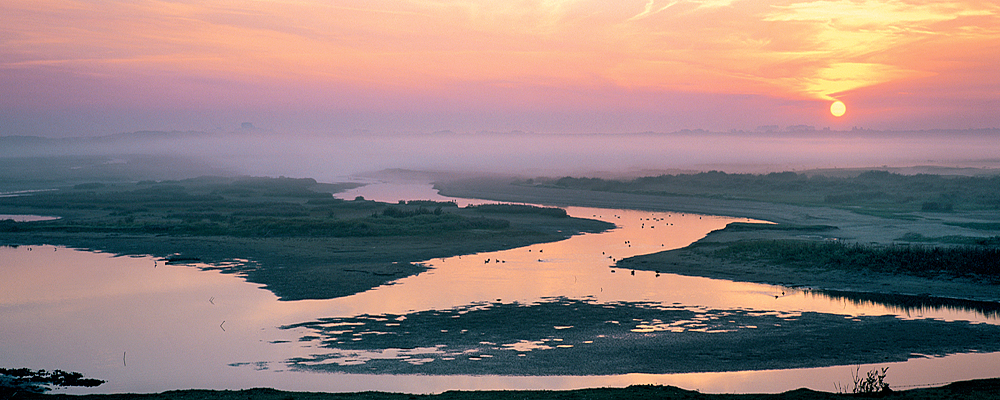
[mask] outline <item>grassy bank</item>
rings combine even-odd
[[[79,183],[59,189],[0,199],[0,214],[30,214],[62,217],[55,220],[28,222],[0,221],[0,244],[53,244],[133,255],[154,255],[170,261],[225,264],[221,269],[246,275],[250,281],[264,284],[285,300],[328,298],[349,295],[423,270],[416,262],[433,258],[498,250],[563,239],[578,232],[597,232],[612,227],[606,223],[567,217],[563,209],[509,205],[460,208],[453,202],[407,201],[391,204],[358,198],[351,200],[335,199],[330,193],[356,186],[321,184],[312,179],[244,177],[201,177],[178,180]]]
[[[923,272],[892,264],[892,260],[917,259],[920,251],[950,253],[952,248],[963,245],[983,249],[987,263],[999,232],[993,230],[1000,215],[996,210],[963,211],[957,207],[950,212],[899,214],[890,219],[874,216],[875,212],[859,213],[819,204],[803,206],[777,202],[780,196],[753,201],[712,198],[699,188],[681,188],[693,194],[677,196],[571,189],[540,180],[510,182],[497,179],[492,181],[453,181],[438,185],[446,195],[535,203],[682,212],[737,216],[781,222],[777,224],[731,224],[725,229],[713,233],[689,247],[620,260],[616,267],[740,281],[835,290],[842,294],[848,292],[903,294],[994,302],[999,301],[997,285],[982,273],[924,263]],[[802,244],[802,248],[790,248],[787,240],[798,242],[834,239],[841,243],[859,243],[852,261],[809,257],[818,244]],[[877,256],[875,251],[901,242],[919,243],[911,256],[883,254],[878,256],[886,260],[874,273],[865,258]],[[785,247],[799,263],[794,266],[772,260],[786,258],[776,251],[779,246]],[[839,245],[825,249],[830,256],[852,249],[853,245]],[[747,192],[744,187],[719,188],[734,192]],[[715,251],[740,242],[746,242],[730,250]],[[761,253],[755,253],[754,246],[769,248]],[[796,179],[813,179],[798,173]]]
[[[664,175],[623,180],[565,177],[557,179],[543,179],[521,182],[525,184],[542,184],[554,187],[598,191],[674,196],[690,196],[723,199],[749,200],[801,205],[834,207],[867,214],[905,218],[904,214],[916,212],[941,212],[1000,209],[1000,176],[947,176],[923,174],[904,175],[880,171],[867,171],[854,176],[840,177],[790,172],[763,174],[732,174],[716,171],[692,174]]]
[[[905,308],[929,306],[974,310],[987,315],[996,315],[1000,277],[1000,249],[994,246],[974,245],[931,245],[900,243],[865,243],[821,240],[843,232],[833,226],[733,223],[684,248],[628,258],[620,261],[618,267],[751,282],[810,288],[815,292],[856,301],[873,301]]]
[[[993,284],[1000,284],[1000,248],[989,248],[966,246],[945,248],[915,245],[876,245],[852,243],[807,241],[787,239],[783,240],[757,240],[733,242],[711,252],[716,258],[744,260],[761,260],[795,268],[819,268],[887,274],[903,274],[926,278],[954,279],[963,278]]]

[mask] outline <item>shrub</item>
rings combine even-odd
[[[860,373],[860,365],[852,373],[853,387],[851,392],[855,394],[867,395],[878,394],[884,394],[892,392],[889,385],[885,380],[887,373],[888,367],[885,367],[880,370],[876,369],[871,370],[864,377]],[[843,393],[845,388],[836,383],[835,385],[839,392]]]

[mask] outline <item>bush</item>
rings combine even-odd
[[[880,369],[874,369],[868,372],[866,376],[860,375],[860,365],[852,373],[853,387],[851,391],[854,394],[869,395],[877,394],[882,395],[892,392],[889,385],[885,380],[887,374],[888,366]],[[846,392],[842,386],[836,384],[839,393]]]

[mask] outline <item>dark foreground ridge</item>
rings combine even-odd
[[[38,399],[53,400],[57,399],[102,400],[134,399],[155,400],[199,400],[203,399],[236,400],[382,400],[467,400],[475,399],[494,400],[564,400],[577,399],[600,400],[622,399],[701,400],[726,400],[730,399],[751,400],[841,399],[864,398],[878,398],[908,400],[943,399],[961,399],[980,400],[1000,398],[1000,378],[956,382],[942,387],[915,389],[870,395],[829,393],[803,389],[798,389],[778,394],[704,394],[671,386],[640,385],[623,388],[605,388],[562,391],[451,391],[435,395],[417,395],[377,392],[351,393],[331,393],[289,392],[263,388],[232,391],[187,390],[166,392],[155,394],[121,394],[76,396],[59,394],[34,394],[26,393],[14,395],[11,399]]]

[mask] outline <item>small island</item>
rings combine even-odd
[[[563,209],[515,205],[484,205],[459,208],[455,202],[407,201],[391,204],[358,198],[347,200],[335,198],[332,194],[358,184],[322,184],[311,178],[222,177],[208,176],[189,179],[107,183],[89,182],[21,196],[7,197],[0,204],[0,213],[60,216],[56,220],[25,222],[0,221],[0,244],[52,244],[129,255],[153,255],[168,263],[191,263],[242,275],[251,282],[263,284],[283,300],[324,299],[350,295],[426,270],[418,263],[429,259],[520,247],[535,243],[556,241],[581,232],[597,232],[614,227],[610,223],[569,217]]]

